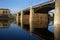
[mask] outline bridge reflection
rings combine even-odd
[[[54,34],[48,30],[46,29],[34,28],[34,30],[31,34],[30,29],[30,25],[26,25],[24,24],[22,28],[20,23],[15,21],[15,25],[16,23],[17,25],[21,27],[19,28],[21,28],[28,32],[32,35],[36,35],[38,38],[46,40],[54,40]],[[6,20],[4,21],[0,21],[0,28],[9,28],[11,23],[11,21],[10,20]],[[18,23],[19,24],[17,24],[17,23]]]
[[[27,25],[24,24],[21,28],[21,23],[19,22],[15,22],[17,21],[13,22],[18,25],[19,27],[20,25],[20,28],[25,30],[28,31],[32,36],[34,34],[35,35],[39,38],[41,39],[48,40],[54,40],[54,33],[49,31],[48,29],[42,28],[44,29],[38,28],[32,28],[35,30],[33,32],[29,32],[32,31],[30,29],[30,25],[29,24]],[[53,21],[50,21],[50,25],[52,25]]]

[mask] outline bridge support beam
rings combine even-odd
[[[21,20],[20,18],[21,24],[21,28],[23,28],[23,11],[21,11]]]
[[[56,13],[55,11],[54,22],[54,36],[55,40],[60,40],[60,0],[56,0],[55,5],[55,9]]]

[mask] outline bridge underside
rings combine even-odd
[[[41,4],[31,7],[33,8],[35,13],[47,13],[51,10],[55,9],[55,2],[50,2],[45,4]],[[30,8],[28,8],[22,11],[26,12],[29,12],[30,10]]]
[[[34,8],[35,13],[47,13],[51,10],[55,9],[55,2],[47,4]]]

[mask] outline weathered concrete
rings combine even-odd
[[[20,17],[21,23],[21,28],[23,28],[23,11],[21,11],[21,19]]]
[[[34,15],[33,20],[34,18],[33,23],[33,27],[36,28],[47,29],[48,29],[48,14],[46,13],[34,13]]]
[[[31,6],[30,9],[30,22],[29,20],[30,26],[30,33],[32,33],[34,29],[33,28],[33,20],[34,12],[34,8],[33,10]]]
[[[29,23],[29,16],[30,12],[26,11],[23,11],[23,24],[24,24],[28,25]]]
[[[54,22],[54,34],[55,40],[60,40],[60,0],[56,0],[55,5],[55,11]]]
[[[16,21],[18,25],[18,14],[17,12]]]

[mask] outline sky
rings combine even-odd
[[[0,8],[9,9],[10,9],[12,14],[17,13],[18,12],[31,6],[37,5],[51,0],[0,0]]]

